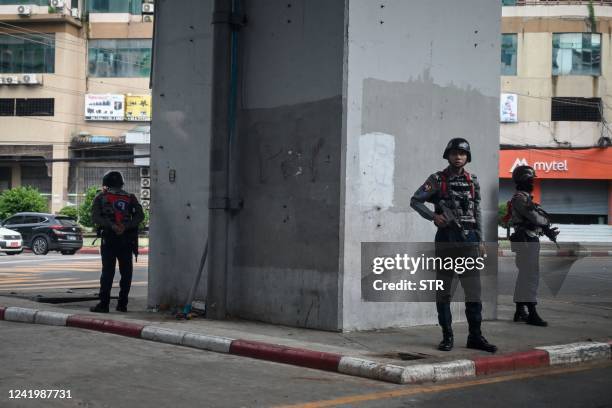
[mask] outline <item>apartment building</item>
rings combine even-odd
[[[140,0],[0,0],[0,190],[23,185],[33,185],[49,198],[49,210],[56,211],[67,205],[76,204],[88,186],[99,185],[102,176],[109,168],[118,169],[124,173],[129,191],[140,191],[141,175],[147,175],[148,159],[133,159],[131,155],[147,155],[151,109],[149,83],[151,60],[154,4]]]
[[[508,200],[512,193],[511,171],[518,164],[528,164],[536,168],[538,175],[534,196],[552,215],[555,222],[582,224],[612,224],[612,130],[608,121],[612,119],[612,0],[578,1],[529,1],[503,0],[502,24],[500,134],[500,203]]]

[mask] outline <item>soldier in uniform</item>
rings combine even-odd
[[[523,322],[537,326],[547,326],[547,322],[540,317],[536,310],[536,299],[539,282],[539,255],[540,247],[539,236],[545,233],[554,240],[559,231],[555,228],[550,228],[550,221],[545,213],[533,201],[532,192],[536,175],[535,170],[529,166],[518,166],[513,170],[512,177],[516,185],[516,191],[509,204],[510,222],[515,232],[511,235],[512,247],[516,254],[515,262],[519,271],[515,288],[514,299],[516,310],[514,317],[514,322]],[[527,306],[528,313],[524,310]]]
[[[411,206],[424,218],[435,223],[438,229],[435,237],[436,247],[436,256],[443,259],[447,257],[478,257],[484,246],[482,242],[481,201],[479,184],[475,175],[467,172],[464,167],[471,159],[470,145],[467,140],[460,138],[451,139],[443,152],[443,158],[448,160],[449,166],[445,169],[431,175],[414,194],[411,200]],[[454,344],[450,301],[456,287],[458,276],[465,293],[465,312],[469,327],[467,347],[491,352],[496,352],[497,347],[489,343],[481,333],[482,305],[480,298],[481,287],[479,270],[473,269],[458,275],[451,270],[439,269],[436,273],[436,279],[442,280],[444,289],[436,292],[436,303],[439,323],[442,329],[443,338],[438,347],[441,351],[450,351]],[[424,203],[434,203],[434,211],[430,210]]]
[[[103,177],[103,190],[95,197],[92,207],[92,220],[97,227],[102,240],[101,245],[102,271],[100,282],[99,303],[89,309],[93,312],[108,313],[109,307],[111,290],[115,272],[115,266],[118,261],[121,276],[119,297],[116,311],[127,312],[128,296],[131,286],[133,268],[132,255],[138,253],[138,226],[144,219],[143,209],[134,195],[122,190],[124,183],[121,173],[112,170]]]

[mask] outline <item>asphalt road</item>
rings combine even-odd
[[[30,253],[25,253],[15,256],[0,255],[0,293],[14,292],[23,293],[41,292],[41,293],[60,290],[87,289],[99,289],[99,281],[101,270],[101,261],[99,255],[79,254],[68,256],[52,253],[42,256],[37,256]],[[146,287],[148,272],[148,256],[141,255],[134,264],[133,287]],[[114,281],[118,282],[120,276],[117,268]]]
[[[602,366],[585,366],[578,368],[551,369],[525,372],[507,376],[485,377],[463,382],[400,386],[353,377],[228,355],[220,354],[71,328],[24,324],[0,321],[0,341],[2,345],[0,372],[0,404],[3,408],[22,407],[131,407],[269,407],[284,406],[315,407],[332,406],[355,407],[517,407],[612,407],[612,362]],[[34,390],[39,389],[70,390],[72,399],[23,400],[9,399],[10,390]]]

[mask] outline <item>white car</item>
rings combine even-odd
[[[23,242],[21,234],[19,232],[2,227],[0,227],[0,252],[4,252],[8,255],[15,255],[23,252]]]

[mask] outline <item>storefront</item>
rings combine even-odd
[[[519,165],[529,165],[535,168],[537,177],[533,194],[535,201],[539,202],[553,217],[554,222],[580,224],[612,224],[612,148],[589,148],[587,149],[525,149],[500,151],[499,171],[500,183],[499,202],[506,202],[513,195],[514,185],[511,180],[512,170]]]

